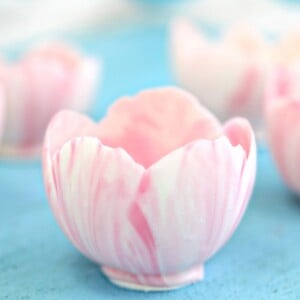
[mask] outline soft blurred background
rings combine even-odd
[[[0,46],[7,46],[27,41],[33,38],[44,38],[52,34],[81,33],[92,30],[105,31],[114,28],[120,28],[125,24],[136,24],[141,21],[154,24],[165,23],[173,16],[177,14],[191,16],[202,22],[216,27],[228,25],[241,20],[248,21],[257,26],[272,33],[284,32],[299,23],[298,0],[247,0],[243,1],[235,0],[188,0],[184,1],[176,0],[60,0],[36,0],[20,1],[1,0],[0,5],[0,21],[1,27]]]
[[[73,45],[87,54],[102,60],[104,66],[101,87],[102,96],[98,95],[96,103],[98,114],[93,109],[93,115],[99,118],[99,113],[104,111],[107,103],[123,94],[134,93],[141,89],[152,86],[174,84],[174,80],[170,70],[169,51],[169,23],[176,16],[186,16],[196,21],[209,36],[215,36],[216,33],[224,31],[233,24],[241,22],[247,23],[263,32],[268,36],[276,37],[299,25],[300,13],[297,1],[269,0],[225,0],[116,0],[45,0],[13,1],[0,1],[0,48],[2,56],[14,59],[22,55],[23,50],[41,42],[54,40],[65,41]],[[114,80],[114,89],[110,87]],[[126,56],[126,64],[123,57]]]

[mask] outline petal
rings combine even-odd
[[[75,51],[71,48],[66,45],[58,43],[44,43],[46,44],[41,44],[32,49],[26,54],[25,59],[35,60],[39,60],[45,62],[56,62],[63,65],[67,68],[75,68],[81,63],[81,59],[80,54]]]
[[[244,212],[252,190],[255,176],[255,167],[256,159],[255,145],[252,133],[249,137],[250,151],[254,156],[252,160],[247,159],[247,155],[241,146],[232,146],[225,137],[212,141],[205,140],[194,142],[168,155],[151,167],[141,183],[139,191],[139,201],[133,205],[138,207],[137,211],[146,219],[156,248],[155,255],[161,274],[170,274],[182,271],[202,263],[219,249],[230,236],[238,224]],[[146,239],[145,235],[141,233],[142,239]],[[138,232],[138,221],[136,227]]]
[[[244,168],[244,183],[241,182],[241,186],[245,185],[245,198],[248,199],[251,195],[255,181],[256,170],[257,162],[257,153],[255,137],[252,129],[250,123],[246,119],[240,118],[233,118],[227,122],[224,126],[224,132],[233,147],[242,147],[245,152],[247,158],[247,162]],[[239,222],[246,208],[247,203],[245,202],[243,207],[241,207],[240,214],[237,220],[236,227]]]
[[[299,78],[299,72],[290,68],[278,68],[272,75],[268,83],[266,98],[266,117],[269,142],[272,153],[278,165],[280,171],[288,185],[296,191],[300,192],[300,188],[299,179],[300,173],[298,169],[300,145],[300,120],[299,122],[300,110]]]
[[[50,153],[51,157],[62,148],[65,143],[77,137],[92,136],[95,131],[96,125],[87,117],[81,114],[71,111],[63,110],[65,111],[61,111],[54,116],[49,124],[48,128],[45,135],[44,146]]]
[[[300,146],[300,102],[294,101],[290,101],[287,99],[282,99],[282,101],[276,101],[270,105],[268,112],[268,116],[267,120],[269,141],[272,152],[278,165],[280,171],[288,185],[296,191],[300,192],[300,185],[299,181],[300,175],[299,166],[300,162],[299,158]]]
[[[81,252],[101,265],[121,270],[134,274],[145,274],[149,272],[156,275],[156,270],[149,251],[141,238],[128,220],[128,214],[136,198],[136,192],[144,171],[142,167],[138,165],[121,149],[111,149],[100,144],[98,139],[89,137],[75,139],[65,144],[61,150],[52,157],[48,149],[44,153],[44,177],[50,202],[55,216],[66,234]]]
[[[240,145],[244,150],[248,158],[252,155],[251,151],[255,150],[255,140],[251,126],[249,122],[245,119],[236,117],[228,121],[224,126],[224,133],[228,138],[232,145],[232,146],[236,146]]]
[[[63,108],[70,108],[81,111],[86,109],[91,104],[92,96],[96,88],[98,72],[102,63],[91,58],[82,56],[72,48],[62,44],[57,43],[55,44],[48,44],[42,45],[32,50],[27,54],[26,61],[38,67],[45,68],[49,76],[53,75],[55,77],[49,77],[47,81],[56,79],[63,82],[66,95],[65,94],[65,99],[57,99],[58,104],[62,100],[66,101],[66,106]],[[53,88],[59,88],[59,84],[56,82]],[[51,92],[51,88],[50,88],[49,92]]]
[[[30,105],[27,111],[26,103],[23,99],[27,98],[25,90],[25,82],[24,78],[26,78],[23,73],[19,67],[15,67],[1,66],[0,72],[1,82],[4,87],[6,107],[6,116],[4,129],[3,144],[18,145],[22,144],[24,139],[23,132],[27,131],[29,135],[30,133],[31,122],[32,118],[28,118],[27,112],[30,113]],[[24,122],[25,117],[27,122]],[[29,131],[26,130],[29,126]]]
[[[171,30],[171,45],[174,64],[178,63],[178,67],[184,66],[184,64],[189,62],[190,58],[197,54],[197,53],[201,47],[209,47],[209,45],[198,29],[191,22],[184,18],[177,18],[172,22],[170,30]],[[181,41],[185,41],[184,45]]]
[[[124,98],[117,101],[111,108],[107,116],[99,125],[99,137],[104,144],[113,147],[121,147],[127,151],[134,159],[145,167],[148,167],[165,155],[177,148],[197,139],[211,139],[216,137],[220,134],[222,130],[220,125],[213,115],[204,108],[198,105],[196,99],[188,93],[176,88],[162,88],[145,91],[132,98]]]
[[[230,29],[224,37],[224,43],[228,44],[239,49],[244,53],[248,55],[266,55],[267,50],[267,46],[263,38],[260,34],[254,27],[249,24],[241,23],[242,24],[237,24]]]
[[[300,30],[299,29],[297,31],[297,29],[290,32],[282,38],[276,46],[274,50],[275,50],[275,58],[280,62],[278,63],[286,64],[293,63],[296,61],[300,62],[299,61],[300,57],[299,52],[300,54]]]
[[[277,67],[270,75],[266,87],[266,95],[265,100],[266,108],[268,111],[268,106],[273,104],[273,103],[278,101],[283,102],[281,101],[291,100],[300,101],[300,88],[299,84],[300,78],[299,66],[296,64],[290,67],[284,66]]]

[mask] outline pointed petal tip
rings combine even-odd
[[[248,158],[253,149],[256,149],[256,145],[255,136],[252,128],[249,121],[246,119],[241,117],[238,117],[231,119],[224,124],[224,132],[233,147],[240,145],[244,150]]]

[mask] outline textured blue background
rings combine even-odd
[[[174,292],[152,293],[132,292],[115,287],[102,275],[97,266],[90,262],[77,252],[63,235],[56,223],[48,206],[42,182],[40,166],[38,162],[0,162],[0,299],[104,299],[176,299],[300,299],[300,203],[295,196],[288,191],[280,179],[275,167],[266,149],[262,148],[259,152],[258,175],[254,193],[250,205],[240,226],[228,244],[206,264],[206,276],[204,281]],[[105,112],[110,103],[121,95],[135,93],[144,88],[172,84],[167,52],[167,30],[162,27],[139,27],[102,34],[92,34],[83,38],[74,38],[74,42],[88,53],[104,60],[104,76],[98,95],[98,100],[92,112],[93,117],[100,118]]]

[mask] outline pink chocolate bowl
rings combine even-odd
[[[46,128],[53,115],[62,109],[70,109],[78,111],[85,111],[89,109],[93,98],[94,90],[96,86],[98,70],[98,62],[91,58],[83,56],[70,47],[58,43],[54,44],[47,44],[32,49],[17,62],[0,64],[0,83],[3,88],[3,101],[5,106],[4,115],[5,121],[3,125],[3,138],[0,144],[0,155],[7,156],[27,157],[36,156],[40,153]]]
[[[191,94],[176,88],[163,88],[145,91],[133,97],[123,97],[110,108],[106,117],[98,125],[85,116],[69,111],[62,111],[53,118],[48,127],[43,147],[43,172],[47,194],[55,217],[66,235],[83,254],[101,266],[103,273],[114,283],[123,287],[147,291],[175,289],[204,279],[204,263],[224,245],[236,229],[244,213],[252,191],[256,172],[256,146],[253,132],[248,122],[242,118],[231,119],[223,127],[212,114],[200,105]]]
[[[283,35],[271,41],[252,26],[245,24],[236,24],[226,32],[222,33],[218,39],[210,39],[194,24],[186,19],[182,18],[174,20],[171,27],[170,44],[171,63],[174,75],[179,85],[190,91],[222,121],[235,116],[241,116],[247,118],[255,130],[258,137],[264,138],[265,134],[264,103],[265,89],[271,75],[278,67],[293,68],[300,60],[300,31],[296,29],[288,31]]]

